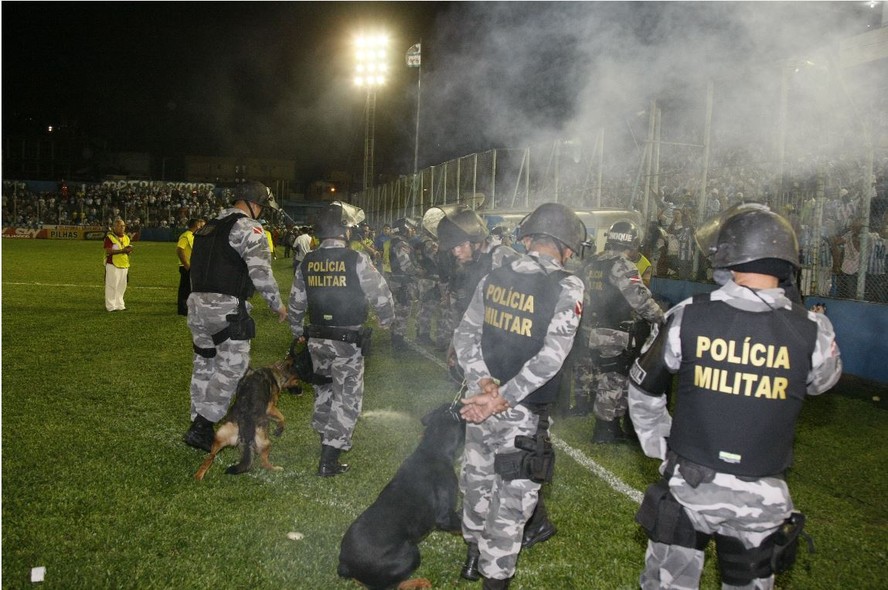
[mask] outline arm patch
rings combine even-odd
[[[672,374],[669,370],[664,358],[664,346],[668,336],[671,321],[662,327],[650,346],[633,364],[630,370],[629,375],[631,382],[644,392],[650,395],[661,395],[667,388],[672,378]]]

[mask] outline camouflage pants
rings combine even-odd
[[[629,381],[628,376],[615,372],[597,373],[595,380],[595,400],[593,410],[596,418],[606,421],[611,421],[625,415],[628,408],[628,389]]]
[[[352,445],[352,437],[357,420],[361,412],[364,387],[364,359],[357,345],[338,341],[322,339],[308,339],[308,347],[312,360],[314,371],[318,374],[332,378],[332,382],[327,384],[314,385],[315,396],[312,420],[312,428],[322,436],[322,444],[348,451]]]
[[[398,336],[406,336],[408,321],[412,311],[412,307],[416,297],[416,291],[414,283],[404,284],[400,284],[395,281],[390,281],[389,283],[393,297],[394,305],[394,319],[391,328],[391,334]]]
[[[216,422],[223,418],[227,411],[240,379],[247,371],[250,361],[251,342],[247,340],[226,340],[217,345],[213,344],[212,335],[229,326],[225,316],[236,312],[236,303],[218,303],[218,296],[211,294],[193,294],[189,295],[187,323],[192,335],[193,344],[199,348],[211,350],[215,349],[215,356],[208,358],[196,353],[193,357],[193,369],[190,386],[190,394],[191,402],[190,413],[192,421],[199,414],[208,420]],[[247,306],[248,312],[251,307],[248,301]]]
[[[779,478],[764,478],[747,482],[729,474],[717,473],[713,481],[701,483],[697,488],[690,487],[677,469],[669,484],[671,492],[683,506],[696,530],[710,534],[716,533],[739,539],[746,548],[757,547],[788,518],[793,508],[786,482]],[[693,590],[698,588],[704,562],[704,551],[649,541],[645,558],[645,567],[639,579],[642,590],[657,590],[667,588],[677,590]],[[760,578],[741,586],[722,584],[722,590],[771,590],[774,585],[774,575],[767,578]]]
[[[535,509],[541,485],[528,479],[505,481],[493,471],[495,454],[515,452],[514,438],[519,435],[535,435],[539,418],[524,406],[520,405],[499,416],[493,416],[480,424],[467,423],[461,485],[464,496],[463,509],[463,536],[468,543],[476,543],[480,550],[479,568],[484,578],[505,579],[514,575],[525,524]]]
[[[439,298],[437,296],[437,281],[430,279],[419,279],[417,282],[417,288],[419,304],[416,319],[416,333],[417,337],[423,334],[431,336],[432,323],[440,308]],[[440,319],[438,322],[438,330],[440,335]]]

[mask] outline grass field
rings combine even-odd
[[[224,451],[203,483],[191,478],[205,455],[180,442],[188,424],[191,345],[185,319],[176,315],[177,271],[173,243],[136,243],[125,312],[105,313],[100,243],[4,240],[2,244],[2,588],[29,588],[31,567],[46,566],[45,589],[356,588],[335,575],[340,540],[346,528],[373,500],[414,446],[420,433],[419,417],[428,409],[452,397],[454,390],[435,360],[415,351],[393,357],[386,334],[377,330],[374,354],[368,359],[364,415],[357,426],[354,449],[344,456],[353,470],[330,480],[317,477],[318,440],[309,427],[311,395],[283,397],[280,407],[289,422],[286,432],[273,445],[271,458],[285,470],[272,474],[259,469],[242,476],[227,476],[223,469],[238,458],[234,449]],[[888,429],[888,413],[874,405],[865,391],[847,391],[853,395],[828,394],[807,401],[798,428],[795,468],[787,475],[797,508],[806,513],[818,552],[802,553],[794,570],[778,578],[777,587],[801,590],[887,588],[888,514],[883,496],[888,480],[888,458],[883,446]],[[646,538],[633,522],[637,493],[657,478],[657,464],[633,448],[592,446],[590,417],[558,419],[553,427],[559,449],[555,481],[545,491],[558,535],[522,555],[513,589],[627,589],[636,587]],[[423,562],[418,572],[441,589],[479,587],[457,577],[465,552],[461,537],[435,532],[422,543]],[[253,365],[264,365],[283,357],[290,343],[289,330],[256,298],[257,337],[253,343]],[[281,290],[287,294],[291,282],[290,260],[280,259],[274,263]],[[701,587],[718,588],[718,576],[710,552]],[[305,534],[301,541],[289,540],[289,531]]]

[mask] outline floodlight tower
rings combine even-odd
[[[384,35],[358,37],[355,42],[356,50],[356,65],[355,82],[356,86],[366,89],[365,118],[364,163],[363,172],[363,186],[364,192],[373,185],[374,173],[375,111],[377,89],[385,83],[388,72],[388,37]]]

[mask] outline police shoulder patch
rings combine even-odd
[[[583,302],[578,300],[575,304],[574,311],[575,315],[579,317],[580,316],[582,316],[583,310]]]

